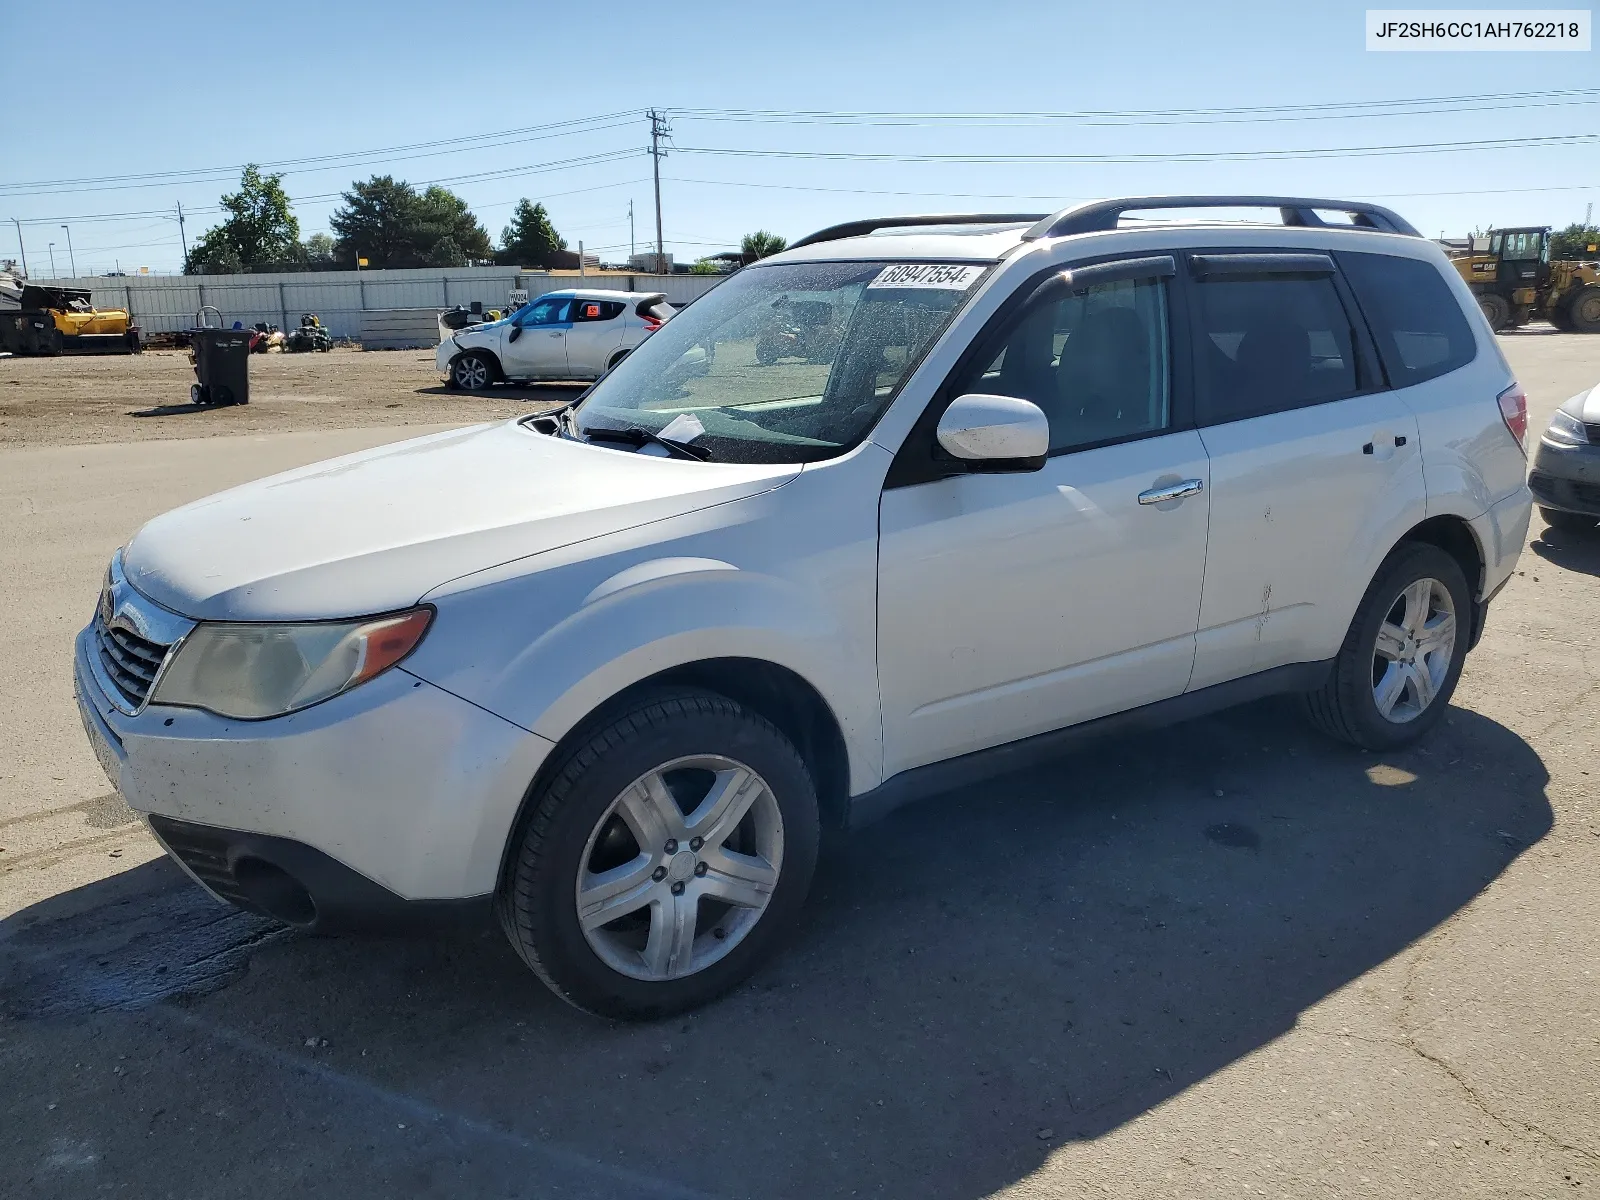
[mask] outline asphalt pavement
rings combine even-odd
[[[1495,604],[1446,722],[1418,748],[1382,757],[1326,743],[1279,700],[1126,740],[895,813],[829,854],[801,935],[745,988],[692,1016],[646,1026],[596,1022],[550,997],[492,930],[392,939],[308,939],[213,903],[166,862],[106,785],[78,727],[70,686],[70,639],[89,614],[108,553],[150,515],[197,495],[294,464],[422,431],[416,428],[0,451],[0,597],[10,618],[0,696],[0,1194],[35,1197],[490,1196],[938,1197],[1551,1196],[1600,1188],[1600,824],[1596,788],[1600,690],[1600,543],[1534,527],[1517,575]],[[1542,424],[1557,402],[1600,379],[1600,338],[1531,331],[1502,338]]]

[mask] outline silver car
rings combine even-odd
[[[674,314],[664,294],[603,290],[571,289],[543,294],[504,319],[459,330],[441,341],[436,351],[436,365],[450,387],[470,391],[482,390],[497,382],[598,379]]]

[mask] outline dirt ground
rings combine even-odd
[[[194,374],[186,351],[148,351],[139,355],[64,356],[53,358],[0,357],[0,445],[40,446],[273,433],[397,425],[425,425],[498,419],[524,412],[537,402],[568,399],[583,385],[553,386],[533,389],[501,387],[477,396],[447,390],[437,375],[432,350],[365,352],[340,348],[324,354],[267,354],[251,358],[251,402],[246,406],[198,410],[187,402]]]

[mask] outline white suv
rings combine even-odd
[[[575,407],[378,448],[235,489],[153,520],[114,558],[97,615],[77,640],[76,676],[85,725],[113,780],[176,860],[216,896],[308,929],[490,902],[527,964],[572,1004],[604,1015],[657,1015],[701,1003],[742,979],[801,909],[825,826],[860,824],[908,798],[1041,760],[1091,733],[1186,717],[1270,693],[1301,692],[1312,720],[1333,735],[1372,749],[1409,743],[1437,722],[1526,537],[1525,402],[1469,290],[1438,249],[1383,208],[1324,200],[1184,197],[1098,203],[1043,217],[916,217],[839,226],[740,272],[652,336]],[[1281,208],[1283,224],[1121,223],[1123,212],[1229,204]],[[795,337],[798,306],[834,333]]]
[[[483,390],[498,382],[528,382],[544,380],[594,380],[617,364],[675,313],[663,294],[600,290],[563,290],[543,294],[502,320],[467,327],[443,338],[436,350],[436,367],[452,389]]]

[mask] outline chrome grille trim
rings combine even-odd
[[[126,715],[136,715],[144,709],[176,647],[197,623],[154,604],[135,590],[125,577],[120,550],[112,559],[91,627],[93,635],[92,651],[88,657],[92,674],[110,704]]]

